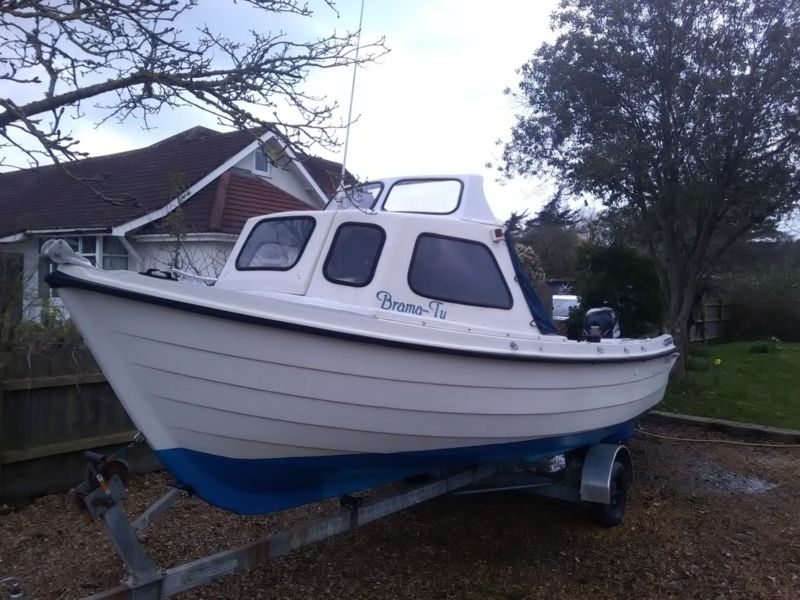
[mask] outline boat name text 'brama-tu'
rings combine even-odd
[[[390,310],[401,313],[420,315],[431,314],[434,318],[441,319],[445,319],[447,313],[443,302],[433,300],[428,303],[428,308],[425,308],[421,305],[415,303],[398,301],[394,300],[390,292],[382,290],[375,295],[381,304],[381,309]]]

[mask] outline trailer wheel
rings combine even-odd
[[[605,527],[613,527],[619,525],[623,519],[627,503],[627,498],[631,483],[631,478],[627,468],[620,460],[616,460],[613,465],[610,478],[610,504],[596,503],[591,503],[594,518],[600,524]]]

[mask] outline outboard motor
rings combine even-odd
[[[614,310],[609,307],[591,308],[586,313],[583,326],[583,334],[586,340],[592,342],[598,342],[604,338],[620,338],[620,332],[619,321]]]

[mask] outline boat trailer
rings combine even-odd
[[[157,566],[140,542],[140,533],[188,492],[174,486],[131,523],[124,514],[122,503],[126,496],[129,479],[127,464],[113,455],[108,457],[92,452],[84,453],[88,463],[86,479],[70,492],[81,510],[101,521],[127,571],[127,576],[117,587],[89,596],[83,600],[120,599],[141,600],[160,600],[276,558],[303,547],[445,494],[471,494],[501,491],[519,491],[571,501],[590,503],[597,520],[606,527],[620,524],[624,514],[627,496],[632,480],[632,460],[626,445],[601,443],[538,463],[486,464],[455,472],[387,496],[368,501],[347,495],[340,499],[342,511],[275,534],[264,536],[248,544],[166,569]]]

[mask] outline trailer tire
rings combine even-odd
[[[613,465],[610,478],[610,498],[611,502],[609,504],[597,503],[591,503],[592,510],[594,519],[601,525],[605,527],[613,527],[618,525],[622,522],[627,504],[627,499],[631,484],[631,477],[627,467],[621,460],[617,459]]]

